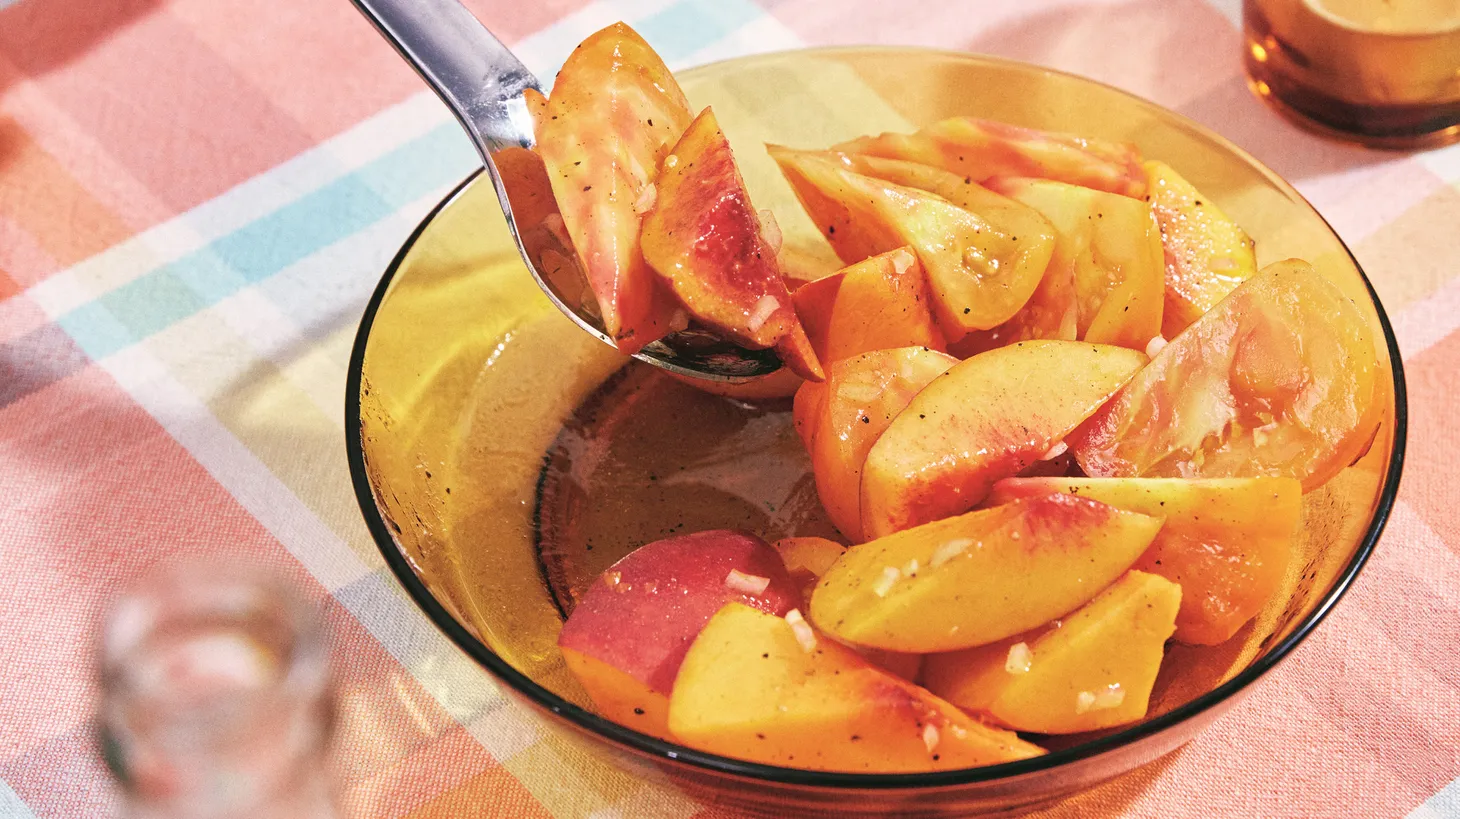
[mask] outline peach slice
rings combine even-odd
[[[847,547],[833,541],[817,537],[793,537],[774,542],[773,546],[780,553],[791,576],[801,587],[804,600],[809,600],[817,582],[845,552]],[[910,681],[916,680],[921,668],[922,654],[893,652],[856,646],[852,646],[860,655],[877,666],[897,676]]]
[[[926,657],[924,677],[929,689],[962,707],[989,715],[999,723],[1020,730],[1051,734],[1075,733],[1126,724],[1143,718],[1183,594],[1181,587],[1157,575],[1131,570],[1083,607],[1048,627],[985,646]]]
[[[833,363],[825,384],[806,384],[799,389],[793,411],[808,442],[818,494],[830,519],[844,536],[855,543],[864,539],[860,486],[867,454],[896,417],[925,386],[959,362],[950,356],[920,346],[887,350],[878,350]]]
[[[1137,373],[1146,360],[1144,354],[1125,348],[1067,341],[1036,339],[989,351],[959,363],[919,392],[868,451],[862,470],[860,511],[863,537],[872,538],[973,509],[995,481],[1016,475],[1048,453]]]
[[[697,116],[665,158],[658,182],[647,190],[658,191],[641,204],[647,208],[639,237],[645,259],[697,321],[748,348],[763,349],[775,346],[787,365],[801,377],[820,381],[824,373],[810,349],[777,262],[777,250],[763,238],[761,221],[750,201],[729,144],[709,107]]]
[[[1239,285],[1257,273],[1254,241],[1212,202],[1168,165],[1157,161],[1148,161],[1143,165],[1148,177],[1147,196],[1160,227],[1164,250],[1166,285],[1166,299],[1163,335],[1171,339],[1213,307]]]
[[[861,138],[835,146],[833,150],[916,162],[941,168],[980,183],[995,177],[1020,176],[1050,179],[1137,198],[1145,194],[1146,178],[1141,166],[1141,155],[1134,146],[1056,132],[1049,132],[970,117],[957,117],[933,123],[910,135],[889,133]]]
[[[995,189],[1037,210],[1051,221],[1058,235],[1057,246],[1049,274],[1074,284],[1077,337],[1082,340],[1143,350],[1162,330],[1165,278],[1161,233],[1150,207],[1143,201],[1048,180],[1007,179],[994,182]]]
[[[668,727],[673,736],[689,747],[751,761],[803,769],[871,773],[916,772],[965,768],[1033,757],[1044,752],[1011,732],[987,726],[918,687],[872,666],[850,649],[817,635],[802,619],[793,623],[740,604],[729,604],[715,615],[696,639],[685,658],[668,705]]]
[[[917,257],[908,248],[899,248],[851,265],[832,275],[800,287],[794,294],[794,303],[812,347],[824,365],[869,351],[919,345],[943,352],[947,343],[934,323],[926,279]]]
[[[819,537],[791,537],[776,541],[772,545],[780,555],[791,578],[803,591],[803,599],[809,599],[809,595],[815,584],[845,551],[847,547],[834,541]]]
[[[667,697],[686,651],[702,627],[726,602],[738,601],[778,615],[800,604],[800,594],[775,550],[757,537],[725,529],[675,537],[647,544],[615,563],[583,595],[559,635],[558,643],[568,664],[605,718],[654,736],[667,737],[664,725]]]
[[[686,99],[663,61],[634,30],[621,22],[592,34],[571,54],[555,80],[537,147],[544,163],[564,223],[596,299],[607,332],[624,354],[631,354],[673,330],[678,304],[645,263],[639,243],[640,213],[637,206],[658,173],[661,162],[693,118]]]
[[[1183,587],[1181,607],[1176,619],[1175,639],[1189,644],[1216,645],[1229,639],[1270,600],[1285,576],[1292,551],[1292,540],[1302,518],[1301,485],[1292,478],[1177,479],[1109,478],[1012,478],[995,484],[988,500],[992,504],[1056,493],[1069,493],[1142,514],[1166,516],[1166,524],[1135,568],[1170,579]]]
[[[1022,500],[923,525],[852,547],[816,585],[809,610],[814,623],[824,631],[853,644],[904,652],[943,652],[985,644],[1038,626],[1081,606],[1135,563],[1161,527],[1161,519],[1122,510],[1076,496],[1058,494]]]
[[[854,172],[832,154],[768,147],[806,210],[843,260],[852,263],[904,246],[911,247],[923,265],[933,296],[933,305],[940,329],[951,341],[972,330],[987,329],[1006,321],[1028,300],[1048,264],[1051,245],[1034,237],[1013,234],[939,196],[916,188],[893,184]]]

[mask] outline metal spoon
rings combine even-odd
[[[532,147],[535,143],[531,120],[523,94],[529,88],[541,90],[538,81],[527,68],[458,1],[454,0],[352,0],[358,8],[449,107],[476,146],[497,192],[506,221],[528,270],[551,301],[583,329],[614,347],[600,319],[585,307],[583,297],[559,287],[531,255],[522,237],[535,226],[521,224],[514,216],[513,201],[494,156],[507,149]],[[681,375],[723,382],[741,381],[775,372],[782,364],[772,350],[746,350],[703,331],[691,330],[675,333],[646,346],[633,357]]]

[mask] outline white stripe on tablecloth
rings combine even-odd
[[[1456,778],[1443,788],[1409,813],[1407,819],[1460,819],[1460,778]]]
[[[4,780],[0,778],[0,819],[36,819],[35,814],[22,802],[20,798]],[[6,4],[6,0],[0,0],[0,8]]]

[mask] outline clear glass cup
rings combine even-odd
[[[112,604],[103,622],[100,663],[102,689],[101,730],[105,759],[125,792],[128,816],[138,819],[326,819],[334,815],[324,759],[331,727],[329,672],[324,638],[317,615],[292,587],[275,576],[230,564],[188,563],[165,567],[127,590]]]
[[[1308,128],[1375,147],[1401,149],[1439,146],[1460,140],[1460,0],[1243,0],[1244,60],[1252,90],[1282,113]]]

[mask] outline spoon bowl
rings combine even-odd
[[[506,154],[534,148],[536,140],[524,92],[542,89],[538,80],[515,55],[457,0],[353,0],[356,6],[452,111],[480,154],[523,262],[550,301],[583,330],[616,348],[597,313],[596,306],[577,278],[550,275],[541,250],[529,237],[550,232],[544,220],[530,225],[518,216],[542,210],[523,206],[529,201],[553,197],[543,175],[503,173],[510,160]],[[682,376],[734,384],[770,374],[782,367],[775,351],[745,349],[706,331],[691,327],[644,346],[632,357]]]

